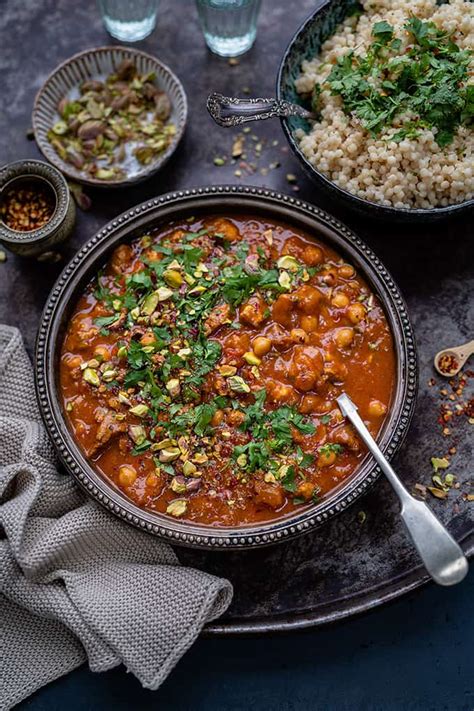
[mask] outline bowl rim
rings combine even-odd
[[[118,188],[134,185],[147,179],[160,170],[172,156],[182,139],[187,124],[188,114],[188,103],[187,96],[182,83],[170,67],[153,55],[140,49],[123,45],[106,45],[90,48],[76,53],[56,66],[49,74],[37,92],[34,101],[32,115],[32,125],[36,143],[44,157],[55,167],[70,179],[85,185],[102,188]],[[86,176],[72,168],[53,151],[49,149],[49,144],[40,134],[41,129],[38,124],[40,107],[45,93],[51,81],[62,73],[65,69],[84,57],[98,55],[106,52],[116,53],[122,52],[131,57],[141,56],[158,65],[163,72],[168,75],[175,86],[182,102],[176,133],[173,141],[163,154],[159,156],[155,161],[141,170],[133,176],[124,178],[120,180],[106,181]]]
[[[327,190],[339,192],[346,202],[352,204],[352,207],[361,210],[377,210],[380,214],[384,213],[388,218],[393,217],[417,218],[438,217],[456,214],[463,210],[474,207],[474,198],[446,206],[427,208],[398,208],[381,204],[358,196],[339,186],[314,167],[302,152],[297,141],[293,135],[289,125],[289,117],[280,118],[283,131],[290,146],[308,174],[322,183]],[[276,80],[276,96],[278,100],[288,100],[283,91],[282,85],[284,72],[294,47],[300,38],[317,19],[320,14],[324,13],[334,0],[317,0],[316,7],[300,25],[288,43],[279,64]]]
[[[0,220],[0,239],[7,244],[27,244],[36,243],[46,239],[61,226],[68,212],[70,203],[72,198],[64,176],[55,166],[37,159],[21,159],[5,165],[0,170],[0,194],[6,189],[11,182],[18,179],[39,179],[47,183],[53,192],[56,200],[56,205],[52,216],[48,222],[41,227],[34,230],[21,232],[8,227],[4,222]]]
[[[416,344],[403,297],[388,271],[368,246],[342,223],[320,209],[297,198],[259,187],[227,185],[192,188],[169,193],[145,202],[123,213],[107,224],[83,246],[59,276],[49,296],[40,320],[36,344],[35,381],[39,406],[45,425],[62,461],[80,484],[101,504],[127,522],[176,544],[203,549],[242,549],[273,544],[299,535],[319,526],[342,511],[368,489],[378,478],[380,470],[370,457],[365,458],[354,474],[319,503],[283,518],[260,524],[231,528],[205,526],[183,521],[139,508],[117,490],[89,463],[70,432],[62,413],[56,385],[56,359],[61,343],[61,320],[66,318],[66,309],[72,307],[84,286],[107,258],[115,245],[134,238],[151,224],[157,224],[187,213],[218,211],[225,205],[229,212],[263,213],[270,217],[311,230],[352,261],[379,296],[392,330],[397,358],[397,381],[391,409],[378,438],[382,449],[390,459],[401,445],[414,412],[418,379]]]

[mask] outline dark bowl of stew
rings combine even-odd
[[[392,457],[403,441],[414,410],[417,386],[417,360],[413,333],[402,296],[389,273],[374,254],[354,233],[322,210],[294,198],[260,188],[223,186],[173,192],[140,205],[111,221],[82,248],[61,274],[49,297],[41,319],[36,346],[36,387],[44,422],[62,462],[89,494],[121,519],[180,545],[220,549],[266,545],[312,530],[349,506],[378,478],[379,471],[341,415],[334,400],[343,389],[351,396],[386,456]]]

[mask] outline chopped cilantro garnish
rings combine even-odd
[[[415,117],[407,122],[393,137],[397,141],[415,137],[420,129],[427,127],[434,130],[437,143],[442,147],[451,143],[459,124],[469,125],[474,120],[474,86],[467,83],[474,54],[471,50],[460,50],[449,33],[439,29],[433,22],[426,22],[412,16],[405,22],[404,30],[412,36],[412,42],[404,53],[399,54],[401,40],[395,36],[394,28],[384,21],[374,23],[372,30],[373,42],[364,56],[358,55],[351,51],[341,56],[331,71],[326,81],[332,93],[341,97],[346,113],[355,115],[372,135],[379,135],[383,129],[392,125],[395,118],[408,113]]]

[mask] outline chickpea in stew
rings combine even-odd
[[[294,228],[257,217],[216,215],[172,224],[116,248],[109,263],[84,292],[72,316],[62,348],[60,380],[65,411],[77,441],[98,470],[138,506],[202,524],[231,527],[274,519],[316,501],[352,474],[365,454],[353,429],[345,423],[334,399],[345,389],[374,436],[379,432],[390,404],[395,377],[395,359],[391,333],[379,301],[355,270],[330,248]]]

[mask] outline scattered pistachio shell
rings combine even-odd
[[[117,356],[121,359],[127,357],[128,352],[126,346],[120,346],[117,351]]]
[[[96,370],[87,366],[83,372],[83,379],[90,384],[96,387],[100,386],[100,380]]]
[[[243,152],[244,140],[243,136],[238,136],[234,141],[232,147],[232,156],[233,158],[237,158],[241,156],[242,152]]]
[[[149,408],[146,404],[142,403],[130,408],[129,411],[130,413],[139,417],[144,417],[148,414],[149,410]]]
[[[456,480],[456,476],[455,475],[451,473],[447,473],[445,476],[444,482],[447,487],[451,488],[454,484]]]
[[[290,255],[284,255],[278,259],[277,264],[279,269],[283,269],[294,272],[297,271],[300,265],[296,258]]]
[[[246,362],[251,365],[257,366],[261,364],[261,359],[257,356],[251,351],[249,352],[244,353],[243,357]]]
[[[66,409],[69,413],[70,412],[73,410],[73,404],[72,402],[68,402],[66,405]]]
[[[173,516],[178,517],[182,516],[186,512],[188,503],[186,499],[176,499],[168,504],[166,511],[166,513]]]
[[[220,167],[225,165],[225,161],[223,158],[219,157],[215,157],[213,161],[216,166]]]
[[[447,469],[449,466],[449,462],[446,458],[442,458],[434,457],[432,458],[431,459],[431,464],[436,473],[439,469]]]
[[[139,317],[140,313],[140,311],[139,307],[136,307],[132,309],[129,312],[132,319],[135,320]]]
[[[173,461],[177,459],[181,454],[181,450],[176,447],[170,447],[161,450],[159,456],[159,461],[164,463]]]
[[[448,494],[447,491],[436,487],[427,487],[427,489],[434,497],[439,499],[443,499],[447,498]]]
[[[208,461],[208,456],[204,453],[199,453],[199,452],[194,455],[193,460],[195,462],[199,464],[202,464]]]
[[[0,250],[0,263],[3,263],[7,261],[7,256],[5,252],[6,251]]]
[[[240,468],[241,467],[245,467],[247,463],[247,457],[245,453],[241,454],[237,457],[236,461]]]
[[[227,381],[231,389],[236,392],[241,393],[250,393],[250,388],[243,378],[239,376],[230,376]]]

